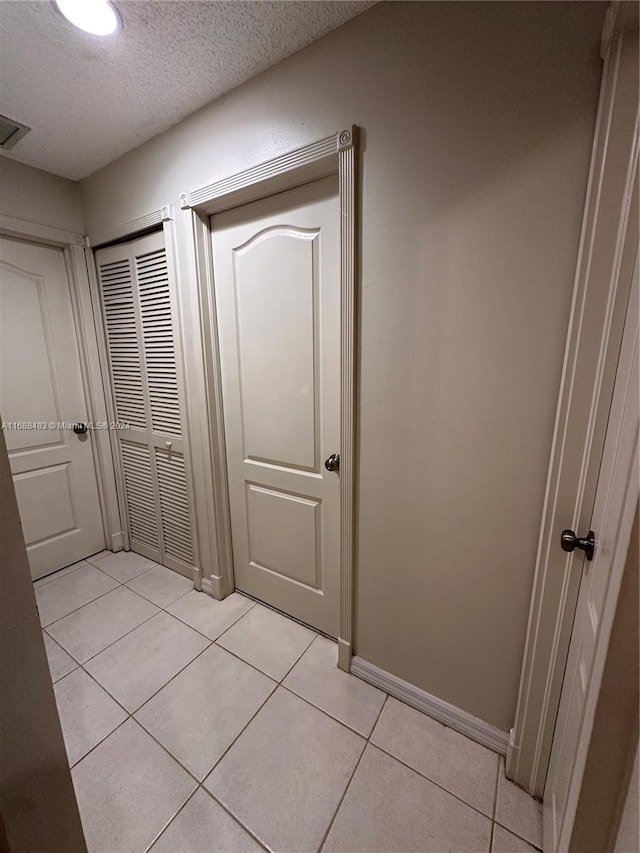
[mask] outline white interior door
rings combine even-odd
[[[639,411],[638,338],[638,267],[636,258],[635,272],[597,489],[591,528],[595,535],[595,550],[591,561],[579,550],[573,551],[573,559],[581,559],[584,564],[578,600],[544,794],[544,851],[555,853],[568,850],[608,644],[638,496],[638,433]]]
[[[158,232],[99,250],[96,255],[116,420],[117,451],[125,494],[129,541],[132,549],[193,579],[192,511],[183,447],[182,392],[177,362],[176,335],[177,318],[172,293],[163,232]]]
[[[77,436],[70,425],[88,421],[64,255],[62,249],[1,237],[0,242],[0,409],[32,575],[35,579],[101,550],[105,545],[90,432]]]
[[[235,582],[237,588],[333,636],[339,633],[339,470],[327,471],[324,460],[340,451],[340,307],[339,212],[336,178],[326,178],[212,217],[214,273],[218,319]]]

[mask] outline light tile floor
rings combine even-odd
[[[238,853],[265,850],[281,853],[531,853],[541,847],[541,806],[504,777],[504,761],[492,752],[360,680],[337,670],[335,643],[235,592],[221,603],[193,590],[190,581],[134,553],[102,553],[36,582],[35,587],[56,698],[89,853]]]

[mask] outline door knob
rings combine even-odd
[[[73,430],[75,434],[79,435],[87,433],[88,428],[86,423],[79,422],[73,425]]]
[[[331,472],[339,471],[340,462],[340,458],[339,454],[331,454],[325,461],[324,465],[327,470]]]
[[[595,546],[595,534],[590,530],[586,538],[581,538],[577,537],[573,530],[565,529],[561,535],[561,547],[566,552],[573,552],[576,547],[584,552],[587,560],[591,561],[593,559]]]

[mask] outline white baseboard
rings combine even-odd
[[[339,638],[338,641],[338,668],[348,673],[351,669],[353,649],[351,643]]]
[[[201,590],[207,594],[218,600],[222,600],[223,596],[221,594],[221,577],[215,576],[203,576],[201,583]]]
[[[122,531],[114,532],[108,537],[107,548],[114,552],[118,552],[124,549],[125,545],[125,539],[123,530]]]
[[[509,737],[507,732],[502,731],[458,708],[383,670],[356,655],[351,661],[351,673],[405,703],[482,745],[502,755],[506,754]]]

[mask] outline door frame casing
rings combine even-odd
[[[108,402],[105,393],[99,351],[99,342],[94,323],[92,303],[89,290],[89,270],[86,254],[86,240],[83,235],[5,215],[0,215],[0,235],[12,237],[43,245],[53,246],[62,250],[68,281],[74,328],[78,349],[84,399],[88,420],[94,423],[109,422]],[[118,499],[114,459],[108,430],[96,429],[91,431],[91,446],[106,547],[114,551],[122,550],[126,540]]]
[[[229,493],[227,477],[222,391],[210,221],[212,215],[297,187],[336,173],[339,181],[341,325],[340,558],[340,628],[338,640],[338,666],[349,672],[353,652],[354,586],[355,460],[356,312],[356,284],[357,262],[356,240],[357,216],[356,178],[357,162],[357,129],[355,125],[315,142],[180,196],[180,209],[190,212],[198,296],[208,430],[207,443],[211,465],[210,488],[206,489],[210,503],[210,515],[214,520],[210,543],[218,558],[218,574],[203,580],[203,589],[221,599],[234,589]]]
[[[558,572],[559,533],[562,527],[589,530],[614,381],[638,240],[638,153],[639,131],[637,84],[637,28],[628,29],[623,15],[615,22],[613,6],[603,31],[604,68],[568,332],[548,474],[515,722],[510,734],[506,766],[507,776],[538,798],[543,794],[580,581],[580,563],[569,555],[564,558],[564,571]],[[572,503],[572,514],[560,520],[558,506]],[[579,447],[579,458],[571,454]]]
[[[196,589],[201,590],[203,569],[196,517],[196,505],[194,493],[195,472],[190,437],[186,395],[186,379],[184,309],[182,302],[178,268],[174,208],[170,203],[124,223],[92,233],[86,238],[87,249],[88,283],[99,347],[106,401],[110,420],[116,422],[116,411],[109,367],[108,351],[95,257],[95,250],[110,244],[130,241],[152,230],[162,230],[165,244],[172,309],[172,319],[178,378],[178,392],[182,423],[182,440],[190,514],[193,557],[192,580]],[[111,429],[109,437],[116,475],[117,496],[124,523],[125,548],[130,549],[128,515],[125,484],[116,432]]]

